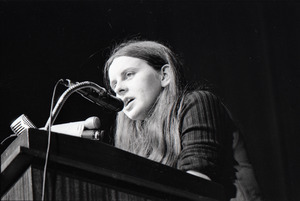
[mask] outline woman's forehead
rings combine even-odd
[[[126,56],[122,56],[115,58],[112,62],[109,68],[108,73],[110,78],[121,73],[128,68],[137,67],[142,66],[140,65],[145,64],[147,63],[143,60],[138,58]]]

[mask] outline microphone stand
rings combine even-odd
[[[94,83],[89,81],[85,81],[73,85],[68,88],[60,97],[51,113],[51,117],[49,117],[46,123],[44,128],[47,130],[52,126],[60,111],[62,108],[62,107],[71,94],[85,88],[93,89],[97,91],[100,97],[101,96],[105,96],[107,93],[105,89]],[[51,123],[52,125],[50,125],[50,121]]]

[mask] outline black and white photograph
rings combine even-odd
[[[0,38],[1,56],[0,91],[1,95],[0,142],[1,165],[0,174],[0,200],[54,200],[143,201],[300,201],[300,117],[299,109],[300,75],[300,3],[296,1],[166,0],[0,0]]]

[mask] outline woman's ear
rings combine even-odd
[[[171,77],[171,73],[170,66],[167,64],[161,67],[161,83],[162,87],[165,87],[169,85]]]

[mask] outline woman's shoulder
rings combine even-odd
[[[187,92],[184,96],[184,103],[195,102],[220,102],[219,96],[218,98],[213,92],[206,90],[194,90]]]
[[[181,114],[185,114],[191,111],[202,112],[206,111],[209,112],[210,110],[215,111],[221,109],[223,104],[220,100],[213,92],[205,90],[194,90],[187,92],[184,94],[179,108],[180,108]]]

